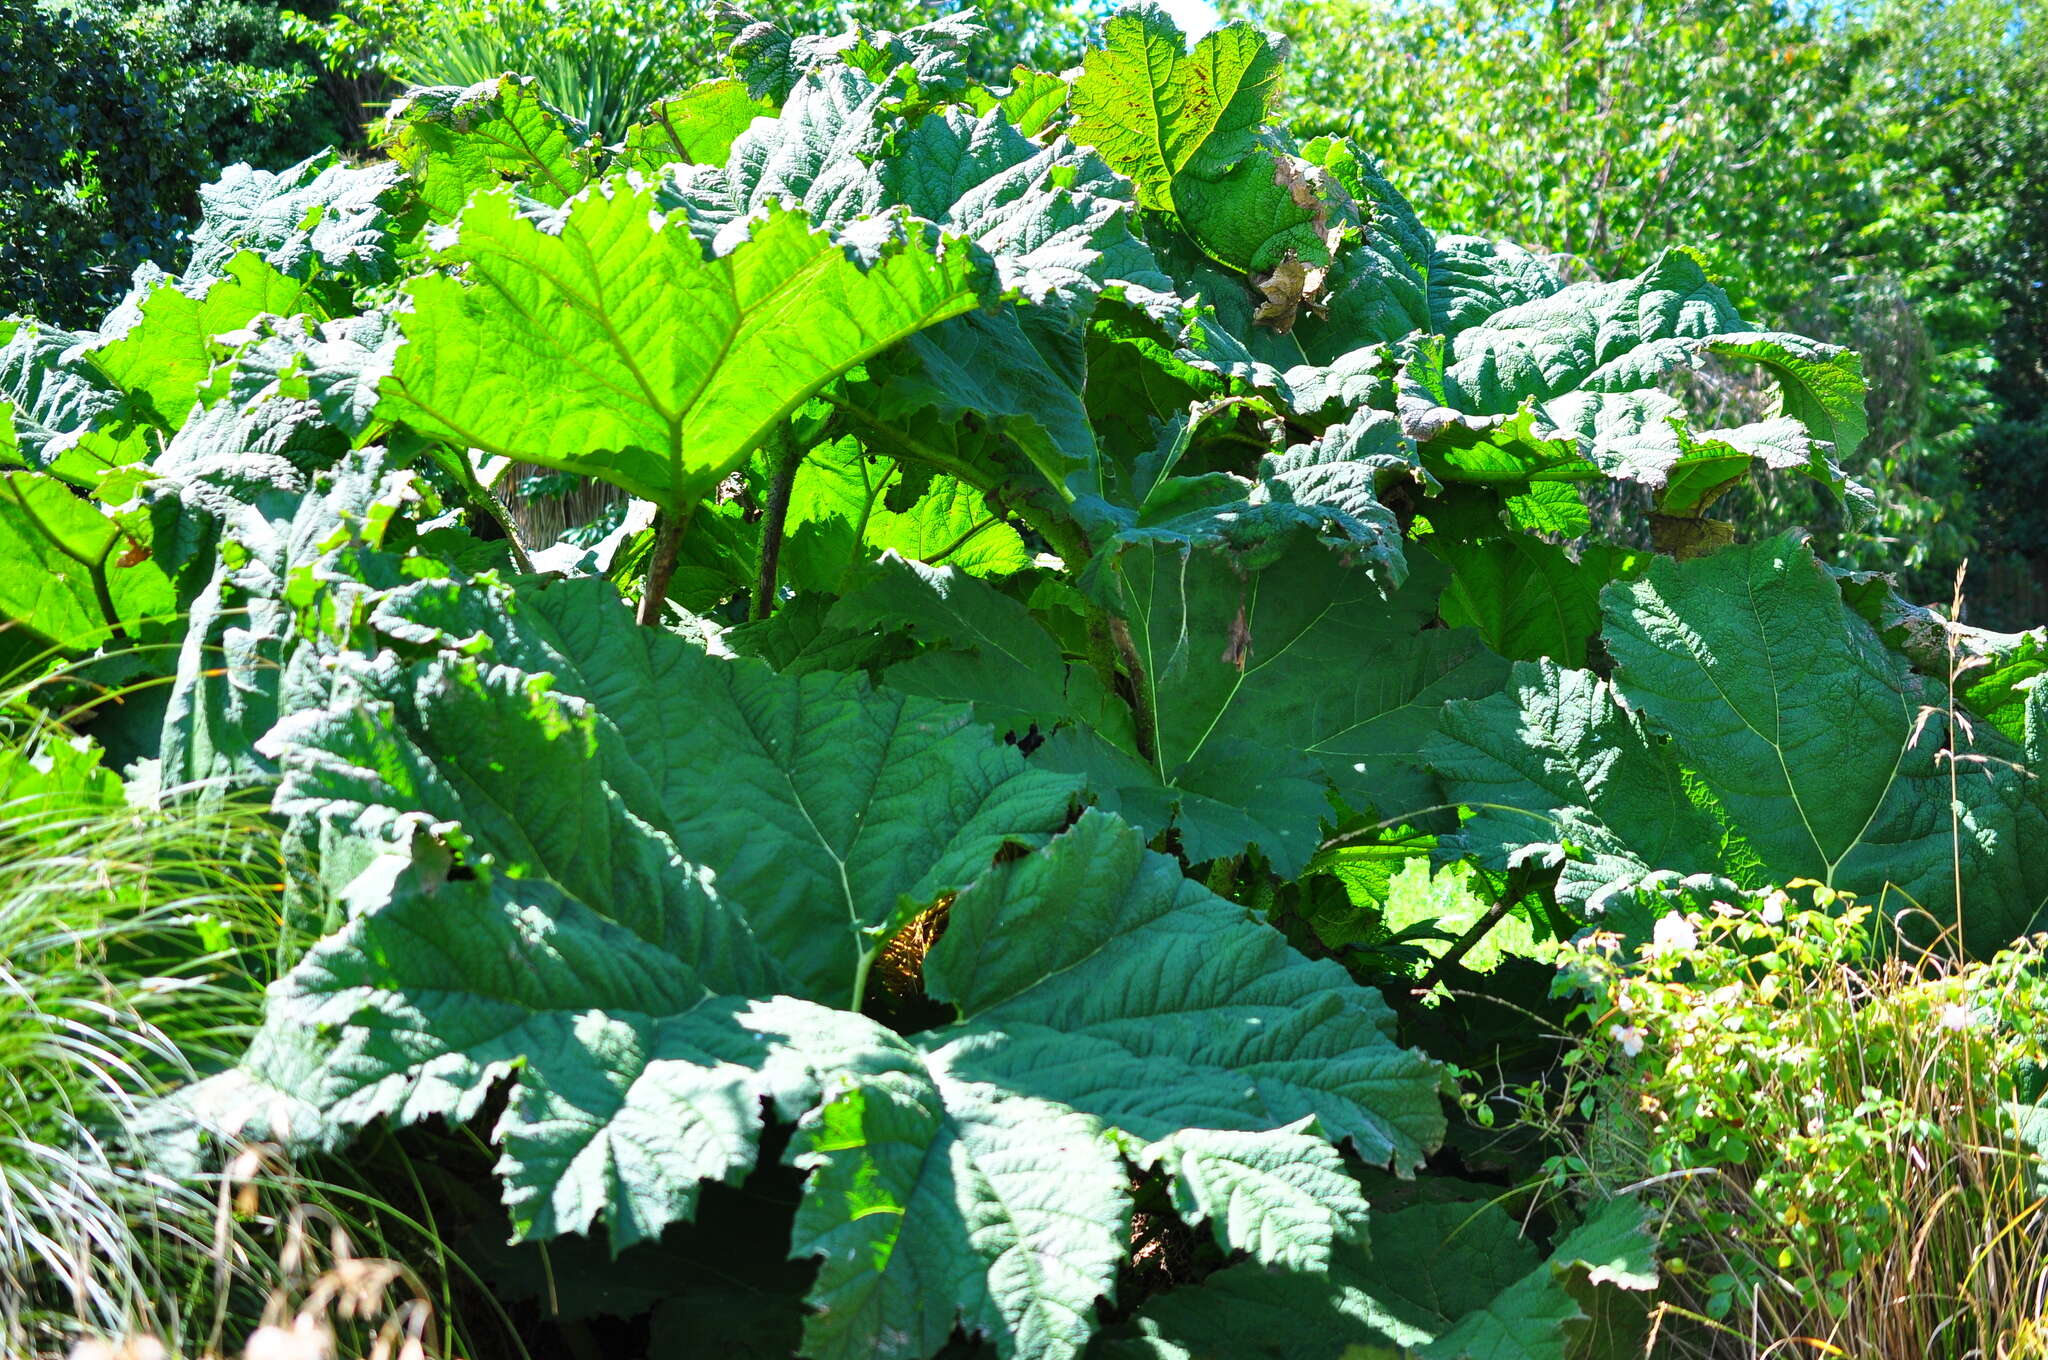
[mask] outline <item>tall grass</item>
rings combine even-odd
[[[246,804],[171,813],[126,806],[112,778],[37,781],[31,772],[72,762],[71,738],[47,725],[32,725],[0,746],[0,770],[13,770],[13,796],[0,805],[0,1282],[0,1331],[12,1353],[30,1353],[73,1329],[179,1337],[188,1327],[190,1255],[215,1239],[216,1203],[204,1190],[147,1169],[125,1144],[125,1132],[164,1091],[231,1062],[259,1015],[261,990],[282,948],[275,835]]]
[[[235,1063],[261,1019],[264,989],[305,946],[284,918],[281,839],[260,798],[237,797],[137,806],[91,748],[32,701],[67,688],[65,676],[0,689],[0,1356],[217,1356],[272,1344],[294,1327],[302,1340],[362,1338],[365,1354],[449,1354],[432,1343],[435,1324],[450,1317],[449,1278],[461,1269],[434,1237],[425,1191],[398,1149],[387,1147],[376,1165],[304,1167],[266,1145],[218,1148],[175,1175],[153,1145],[166,1094]]]

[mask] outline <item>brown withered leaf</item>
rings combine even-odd
[[[1659,552],[1683,561],[1705,556],[1732,543],[1735,535],[1735,526],[1729,521],[1651,513],[1650,520],[1653,546]]]
[[[1251,637],[1244,605],[1241,600],[1238,609],[1229,629],[1226,645],[1220,658],[1226,664],[1232,665],[1242,672],[1251,654]]]
[[[1254,313],[1253,322],[1281,334],[1289,333],[1304,309],[1319,314],[1321,292],[1327,272],[1326,267],[1307,264],[1300,260],[1290,251],[1285,259],[1271,271],[1253,276],[1252,282],[1261,294],[1261,300]]]
[[[1326,225],[1327,205],[1320,191],[1320,175],[1314,168],[1287,156],[1276,156],[1274,181],[1277,186],[1286,189],[1296,206],[1316,214],[1316,225],[1319,231]]]

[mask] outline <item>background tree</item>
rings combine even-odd
[[[274,166],[288,164],[349,136],[351,126],[324,91],[313,55],[284,34],[276,6],[244,0],[90,0],[62,5],[29,0],[0,0],[0,182],[0,317],[16,310],[71,324],[85,324],[126,288],[130,271],[144,260],[165,258],[198,206],[196,190],[222,166],[243,160]]]
[[[1906,568],[1920,593],[1946,593],[1948,575],[1973,548],[1991,560],[2017,552],[2048,564],[2048,518],[2033,514],[2043,488],[2043,254],[2048,232],[2038,169],[2048,149],[2048,116],[2028,93],[2048,82],[2040,0],[1960,0],[1841,9],[1743,0],[1482,0],[1458,5],[1286,1],[1261,11],[1297,45],[1288,97],[1298,133],[1344,132],[1370,147],[1428,220],[1572,256],[1605,277],[1639,268],[1662,249],[1683,244],[1759,316],[1858,347],[1869,366],[1871,434],[1857,472],[1879,492],[1878,521],[1849,533],[1834,508],[1786,480],[1731,498],[1722,511],[1754,532],[1807,523],[1839,557]],[[1981,618],[2035,623],[2048,605],[2018,573],[1996,559],[1973,585]],[[1757,393],[1725,377],[1710,382],[1738,410]],[[1612,513],[1617,530],[1636,516]]]

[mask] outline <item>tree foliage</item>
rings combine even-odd
[[[242,0],[168,0],[154,4],[43,4],[36,0],[12,0],[0,9],[0,79],[9,91],[0,108],[0,136],[11,150],[0,173],[0,315],[22,309],[52,320],[83,324],[119,296],[135,266],[170,257],[197,203],[194,191],[220,167],[251,159],[274,163],[298,159],[350,133],[319,88],[311,61],[281,34],[274,9]]]
[[[1796,328],[1860,349],[1870,370],[1871,439],[1853,469],[1877,491],[1879,514],[1866,528],[1843,522],[1797,484],[1767,483],[1731,498],[1733,516],[1770,528],[1811,524],[1831,547],[1867,566],[1907,565],[1929,589],[1941,589],[1981,535],[1989,548],[2033,550],[2034,532],[2020,521],[2030,467],[2021,426],[2037,415],[2041,221],[2033,164],[2045,148],[2034,89],[2048,67],[2042,9],[2028,0],[1972,0],[1840,9],[1717,0],[1402,5],[1357,1],[1267,8],[1296,42],[1297,61],[1285,95],[1288,122],[1303,136],[1329,131],[1353,137],[1382,161],[1428,219],[1570,256],[1604,276],[1638,269],[1670,244],[1684,244],[1747,306]],[[1751,397],[1739,379],[1717,379],[1708,390],[1739,410]],[[2008,603],[1989,600],[1986,616],[2001,617]]]

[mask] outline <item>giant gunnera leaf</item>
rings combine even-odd
[[[1550,262],[1510,243],[1431,234],[1364,153],[1340,138],[1320,138],[1296,151],[1281,129],[1264,125],[1268,93],[1280,75],[1282,50],[1246,23],[1220,27],[1187,51],[1177,27],[1156,6],[1128,5],[1104,24],[1104,43],[1072,83],[1073,135],[1134,181],[1141,207],[1171,214],[1180,232],[1153,231],[1149,238],[1173,283],[1171,295],[1128,289],[1124,296],[1170,335],[1157,356],[1263,391],[1307,418],[1369,406],[1396,407],[1427,468],[1444,482],[1631,481],[1648,489],[1666,516],[1699,519],[1722,493],[1756,471],[1800,471],[1830,488],[1856,517],[1868,511],[1872,494],[1844,473],[1865,432],[1861,364],[1849,350],[1753,327],[1687,251],[1672,250],[1633,279],[1568,282]],[[1670,378],[1710,363],[1759,366],[1777,387],[1776,409],[1727,428],[1697,428]]]
[[[1312,856],[1335,795],[1351,808],[1410,813],[1441,801],[1405,759],[1421,747],[1444,700],[1491,692],[1506,670],[1471,631],[1429,627],[1442,571],[1425,558],[1406,587],[1387,596],[1382,575],[1302,532],[1281,532],[1270,547],[1278,559],[1257,567],[1215,545],[1142,539],[1098,560],[1130,683],[1143,689],[1135,717],[1084,663],[1073,662],[1026,606],[959,572],[890,560],[834,608],[828,620],[851,629],[908,629],[919,651],[883,672],[887,687],[973,704],[978,716],[1022,737],[1035,726],[1044,740],[1033,763],[1078,774],[1096,801],[1152,834],[1172,829],[1190,861],[1204,862],[1257,847],[1282,873],[1295,874]]]
[[[441,86],[414,89],[393,105],[387,119],[384,149],[405,171],[414,191],[436,221],[453,221],[473,194],[511,180],[537,201],[558,205],[590,183],[596,167],[593,140],[584,128],[541,98],[535,78],[507,74],[465,87]]]
[[[1901,912],[1917,908],[1961,925],[1970,948],[1988,952],[2031,928],[2048,902],[2048,800],[2024,750],[1988,722],[1951,721],[1944,684],[1915,672],[1843,598],[1840,586],[1796,535],[1784,535],[1684,564],[1660,558],[1642,579],[1608,587],[1605,646],[1617,663],[1612,687],[1583,672],[1522,665],[1506,695],[1446,706],[1441,735],[1424,754],[1456,798],[1476,808],[1458,843],[1492,861],[1529,845],[1562,844],[1583,862],[1567,866],[1560,889],[1583,900],[1656,870],[1719,875],[1748,887],[1808,877]]]
[[[1621,1339],[1599,1325],[1620,1290],[1639,1293],[1656,1288],[1654,1245],[1640,1204],[1611,1200],[1543,1257],[1506,1210],[1494,1202],[1446,1199],[1416,1203],[1375,1216],[1372,1249],[1346,1248],[1324,1279],[1273,1271],[1249,1262],[1218,1271],[1200,1284],[1171,1291],[1149,1302],[1131,1322],[1104,1336],[1091,1353],[1098,1360],[1350,1360],[1363,1356],[1401,1360],[1556,1360],[1610,1352],[1598,1347]]]
[[[397,214],[401,169],[393,163],[350,166],[338,151],[327,149],[288,169],[272,172],[240,164],[226,167],[219,181],[199,189],[203,216],[191,236],[191,255],[183,276],[188,287],[217,276],[244,250],[255,250],[276,269],[297,278],[332,279],[351,286],[386,282],[395,275],[404,232]]]
[[[434,254],[441,269],[408,282],[398,324],[404,336],[378,412],[455,445],[606,480],[666,507],[682,508],[709,492],[817,389],[905,336],[979,305],[979,270],[966,246],[901,219],[872,221],[862,259],[789,212],[771,211],[744,239],[714,258],[681,222],[669,219],[655,190],[630,177],[599,182],[552,212],[531,210],[509,188],[477,194],[464,209],[456,238]]]
[[[1032,305],[962,316],[915,337],[888,365],[869,372],[882,388],[879,415],[893,421],[933,406],[950,421],[966,411],[1006,428],[1056,485],[1093,455],[1096,440],[1080,397],[1085,377],[1080,326],[1103,288],[1119,278],[1161,281],[1149,251],[1131,234],[1132,189],[1094,154],[1058,136],[1042,146],[1014,126],[999,107],[976,115],[955,106],[913,112],[897,79],[878,79],[847,63],[858,54],[847,50],[802,76],[775,117],[757,119],[734,136],[719,164],[673,165],[668,187],[685,206],[692,230],[722,246],[769,203],[795,207],[817,226],[845,232],[861,220],[901,208],[988,253],[1000,289]]]
[[[109,641],[134,643],[141,626],[173,613],[175,602],[170,583],[113,521],[54,478],[20,471],[0,471],[0,634],[16,628],[49,645],[68,651],[83,651]]]
[[[1577,283],[1503,307],[1451,334],[1409,343],[1400,398],[1405,423],[1425,446],[1425,462],[1445,481],[1583,480],[1606,476],[1647,485],[1668,514],[1696,515],[1753,467],[1804,471],[1859,508],[1869,497],[1840,471],[1865,434],[1861,365],[1851,352],[1794,336],[1759,331],[1744,321],[1691,255],[1674,250],[1633,279]],[[1779,384],[1778,415],[1733,429],[1694,431],[1682,403],[1657,385],[1667,375],[1713,360],[1757,365]]]
[[[1261,125],[1282,71],[1284,44],[1247,22],[1230,23],[1203,35],[1189,51],[1178,25],[1157,6],[1131,4],[1103,23],[1102,48],[1090,52],[1072,88],[1073,135],[1133,181],[1141,207],[1172,213],[1203,254],[1237,272],[1265,274],[1306,261],[1327,266],[1335,236],[1357,222],[1346,197],[1329,195],[1309,165],[1285,153]]]
[[[961,1325],[1007,1357],[1074,1357],[1094,1333],[1096,1300],[1114,1297],[1132,1209],[1127,1153],[1162,1168],[1189,1218],[1275,1268],[1326,1270],[1337,1244],[1361,1236],[1363,1202],[1328,1149],[1337,1142],[1405,1175],[1443,1134],[1434,1064],[1394,1043],[1391,1011],[1332,962],[1310,962],[1246,909],[1210,894],[1113,816],[1094,810],[1066,829],[1072,784],[1029,767],[959,707],[878,691],[850,676],[783,677],[632,623],[609,589],[587,580],[540,590],[436,581],[398,589],[368,613],[368,626],[397,649],[341,656],[328,703],[283,722],[268,743],[285,771],[280,808],[384,851],[343,887],[349,924],[314,948],[272,994],[269,1021],[242,1071],[201,1091],[195,1105],[217,1122],[334,1138],[369,1119],[469,1118],[501,1082],[511,1088],[495,1131],[506,1203],[522,1237],[584,1231],[601,1220],[619,1249],[692,1215],[701,1181],[739,1179],[756,1159],[763,1107],[797,1126],[791,1157],[809,1176],[793,1225],[792,1255],[820,1258],[801,1353],[816,1357],[929,1357]],[[954,1018],[906,1035],[857,1013],[874,948],[910,915],[939,904],[945,928],[923,963],[924,992]]]

